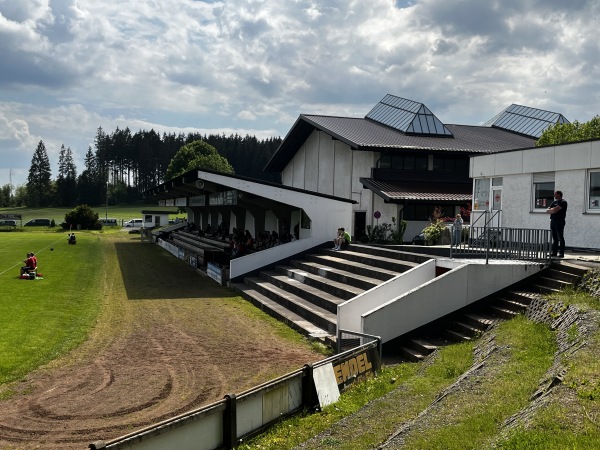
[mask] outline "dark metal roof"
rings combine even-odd
[[[402,202],[406,200],[427,201],[472,201],[472,184],[456,183],[451,184],[447,183],[417,182],[395,181],[379,181],[369,178],[359,178],[364,187],[372,191],[381,197],[387,202],[394,203]]]
[[[355,150],[376,151],[389,151],[405,149],[431,151],[444,151],[461,152],[471,154],[492,153],[502,151],[535,147],[535,139],[513,133],[497,128],[478,126],[454,125],[446,125],[447,129],[452,133],[454,137],[441,137],[407,134],[368,119],[312,115],[300,115],[296,122],[278,149],[267,164],[264,170],[277,172],[282,171],[311,133],[315,130],[323,131],[334,138],[342,141]]]
[[[424,104],[389,94],[387,94],[365,117],[405,133],[421,135],[452,136],[452,134],[444,125]]]
[[[319,197],[337,200],[342,202],[351,203],[357,203],[355,200],[339,197],[284,185],[281,184],[239,175],[223,173],[206,169],[193,169],[144,192],[144,197],[154,197],[158,199],[172,199],[185,196],[187,197],[221,191],[227,189],[228,185],[219,185],[211,183],[204,183],[204,180],[198,176],[200,172],[210,173],[233,179],[246,181],[290,191],[308,194]],[[197,181],[201,181],[203,184],[198,185]]]
[[[484,124],[484,126],[496,127],[524,135],[539,138],[544,131],[551,126],[558,123],[570,123],[562,114],[515,104],[512,104],[507,108],[496,116]]]

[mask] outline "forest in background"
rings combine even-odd
[[[129,128],[115,130],[109,134],[100,127],[95,134],[94,147],[88,147],[84,160],[84,166],[80,172],[75,165],[71,149],[63,145],[59,155],[58,168],[54,177],[43,141],[40,141],[33,155],[27,183],[21,186],[4,185],[0,189],[0,207],[21,206],[37,207],[56,206],[73,206],[77,204],[100,205],[108,200],[108,204],[130,203],[141,200],[143,192],[165,181],[164,177],[170,162],[181,147],[194,141],[201,140],[213,146],[233,167],[236,175],[244,176],[272,182],[280,182],[280,175],[276,173],[267,173],[262,170],[283,140],[279,136],[259,141],[255,136],[225,135],[203,135],[199,133],[178,134],[158,133],[153,130],[141,130],[132,134]]]

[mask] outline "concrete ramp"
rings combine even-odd
[[[354,331],[380,336],[384,343],[453,312],[496,292],[539,273],[547,266],[541,263],[514,261],[495,261],[487,263],[478,260],[466,261],[439,259],[426,262],[339,305],[338,310],[338,329]]]

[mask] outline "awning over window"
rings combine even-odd
[[[369,178],[361,178],[360,180],[364,187],[374,192],[387,202],[394,203],[402,203],[407,200],[422,201],[428,201],[467,202],[472,200],[472,184],[458,183],[453,184],[449,183],[419,182],[391,181],[379,181]]]

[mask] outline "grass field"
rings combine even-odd
[[[44,232],[10,233],[0,233],[0,284],[1,288],[0,307],[0,384],[17,379],[36,367],[75,347],[84,340],[98,313],[101,291],[97,284],[98,277],[89,275],[99,272],[105,263],[103,247],[97,234],[79,233],[79,245],[71,246],[67,244],[66,233]],[[34,252],[38,258],[39,272],[44,279],[32,280],[17,279],[27,252]]]

